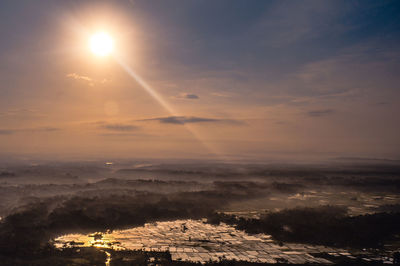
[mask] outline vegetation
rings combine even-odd
[[[318,208],[303,208],[287,209],[277,212],[268,213],[259,219],[252,219],[238,218],[231,215],[219,214],[215,214],[210,217],[210,223],[216,223],[223,222],[235,225],[237,229],[242,230],[252,234],[261,233],[271,234],[275,240],[281,241],[317,244],[340,247],[355,247],[359,248],[370,247],[382,247],[385,241],[392,240],[400,235],[400,213],[380,213],[361,215],[353,217],[346,215],[346,209],[332,206],[323,206]]]

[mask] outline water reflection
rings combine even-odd
[[[107,257],[106,256],[105,266],[110,266],[111,256],[111,254],[109,252],[105,251],[104,251]]]
[[[303,263],[330,263],[326,259],[317,257],[313,255],[321,252],[340,253],[346,252],[345,250],[329,248],[321,246],[317,246],[294,244],[289,244],[279,245],[272,240],[271,236],[263,234],[253,235],[249,235],[242,231],[237,230],[233,227],[225,224],[215,225],[208,224],[200,220],[177,220],[175,221],[150,223],[143,226],[130,229],[103,233],[95,233],[87,235],[76,234],[66,235],[55,239],[55,246],[59,248],[92,246],[102,248],[118,250],[136,250],[166,252],[170,252],[172,260],[177,260],[197,262],[218,261],[222,259],[268,263],[286,262],[298,264]]]

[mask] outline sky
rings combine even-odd
[[[308,160],[343,157],[400,159],[400,1],[336,1],[186,0],[115,0],[101,1],[73,0],[69,1],[57,0],[18,1],[2,0],[0,6],[0,155],[33,156],[47,158],[175,158],[237,160]],[[100,58],[90,52],[87,40],[98,31],[105,31],[115,40],[114,55]]]

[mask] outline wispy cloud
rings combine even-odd
[[[230,119],[219,119],[202,117],[186,116],[170,116],[166,117],[162,117],[146,119],[140,120],[143,121],[157,121],[161,123],[170,124],[176,124],[181,125],[191,123],[223,123],[238,124],[242,124],[241,122],[236,120]]]
[[[41,128],[40,130],[50,132],[54,131],[58,131],[62,129],[54,127],[43,127],[45,128]]]
[[[0,135],[10,135],[15,133],[15,130],[7,129],[0,129]]]
[[[79,80],[85,82],[90,86],[94,86],[96,83],[103,84],[109,81],[110,80],[105,79],[101,80],[96,80],[87,76],[76,74],[78,73],[70,73],[65,76],[68,78],[70,78],[75,80]]]
[[[69,73],[71,74],[67,74],[66,77],[76,80],[79,80],[87,82],[90,86],[94,86],[94,84],[93,80],[89,77],[81,75],[79,75],[75,73]]]
[[[18,133],[31,132],[29,133],[40,132],[51,132],[58,131],[62,130],[60,128],[52,127],[38,127],[36,128],[31,128],[13,129],[0,129],[0,135],[10,135]]]
[[[307,114],[308,116],[315,117],[319,117],[329,115],[334,113],[335,111],[332,109],[319,109],[321,110],[316,110],[308,111]]]
[[[13,108],[15,109],[10,109],[3,111],[0,112],[0,117],[15,117],[28,119],[31,118],[38,118],[48,116],[34,109],[24,108]]]
[[[388,105],[391,103],[387,101],[383,101],[381,102],[377,102],[376,105],[382,105],[380,106],[384,105]]]
[[[104,124],[100,126],[101,128],[112,131],[126,132],[131,131],[137,130],[139,127],[134,125],[128,124],[124,124],[117,123],[113,124]]]
[[[39,127],[37,128],[31,128],[21,129],[18,131],[22,131],[37,132],[49,132],[60,131],[61,129],[62,128],[52,127]]]
[[[200,98],[197,94],[189,93],[182,93],[176,96],[175,97],[175,98],[180,99],[185,99],[196,100]]]
[[[211,95],[214,96],[219,97],[223,97],[228,98],[234,96],[230,93],[222,92],[212,92]]]

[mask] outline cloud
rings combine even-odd
[[[96,82],[97,83],[103,84],[109,81],[110,80],[105,79],[101,80],[96,80],[91,78],[87,76],[80,75],[76,73],[70,73],[65,76],[67,77],[76,80],[84,81],[84,82],[88,83],[89,86],[94,86]]]
[[[211,95],[218,97],[232,97],[232,95],[227,93],[216,92],[212,92]]]
[[[160,123],[173,124],[179,124],[181,125],[189,123],[218,123],[227,123],[238,124],[242,123],[236,120],[228,119],[218,119],[201,117],[185,116],[170,116],[168,117],[163,117],[153,118],[141,120],[142,121],[159,121]]]
[[[45,127],[36,129],[37,131],[41,131],[50,132],[62,130],[60,128],[52,127]]]
[[[22,119],[38,118],[48,116],[34,109],[22,108],[13,108],[15,109],[11,109],[0,112],[0,116],[3,117],[18,117],[19,119],[24,118]]]
[[[376,105],[387,105],[391,103],[387,101],[383,101],[381,102],[377,102]]]
[[[319,117],[329,115],[334,113],[334,110],[332,109],[319,109],[321,110],[316,110],[308,111],[307,114],[308,116],[313,117]]]
[[[133,131],[138,129],[138,127],[130,124],[121,124],[115,123],[117,124],[107,124],[101,125],[101,128],[112,131],[117,131],[122,132]]]
[[[52,132],[61,130],[60,128],[52,127],[40,127],[36,128],[31,128],[13,129],[0,129],[0,135],[9,135],[17,133],[30,132]]]
[[[0,135],[10,135],[15,133],[15,130],[5,129],[0,129]]]
[[[180,94],[174,98],[183,99],[187,99],[196,100],[200,98],[198,95],[191,93],[182,93]]]
[[[71,74],[67,74],[66,77],[71,78],[75,80],[81,80],[87,82],[90,86],[94,86],[94,82],[93,81],[90,77],[79,75],[75,73],[69,73]]]
[[[200,97],[195,94],[187,94],[186,93],[185,98],[190,99],[200,99],[198,98]]]

